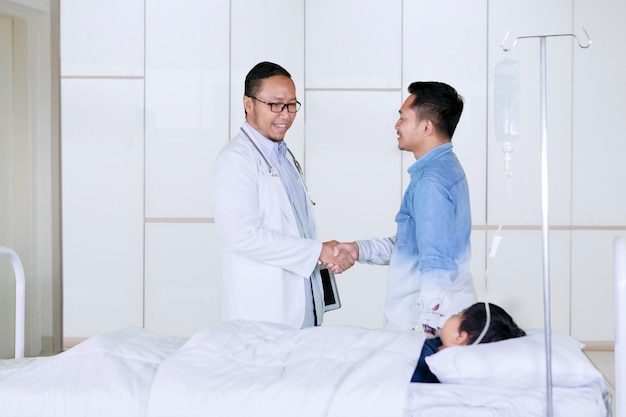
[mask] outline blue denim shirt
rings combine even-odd
[[[390,238],[359,241],[359,261],[375,264],[389,264],[387,296],[385,310],[385,328],[398,329],[411,329],[417,325],[426,324],[436,328],[441,327],[447,318],[472,304],[476,299],[469,267],[471,252],[470,242],[471,222],[469,191],[464,171],[452,149],[452,143],[448,142],[433,149],[415,162],[408,170],[411,179],[403,198],[400,209],[396,217],[397,229],[396,235]],[[431,309],[439,304],[436,314]]]

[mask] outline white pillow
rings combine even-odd
[[[546,385],[545,337],[543,331],[530,331],[527,336],[490,343],[446,348],[426,358],[427,363],[432,371],[442,383],[481,385],[493,385],[521,389],[541,387]],[[604,384],[603,377],[581,350],[585,346],[565,334],[553,333],[551,338],[552,352],[552,386],[575,387],[596,383]]]

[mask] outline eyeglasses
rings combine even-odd
[[[289,103],[285,104],[281,103],[276,103],[268,102],[264,101],[252,96],[248,96],[255,100],[270,106],[271,112],[277,113],[281,113],[286,108],[289,113],[296,113],[300,109],[301,103],[297,101],[294,103]]]

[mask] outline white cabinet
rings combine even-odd
[[[268,60],[281,64],[292,74],[303,107],[287,137],[291,149],[303,164],[311,195],[319,202],[316,211],[321,239],[349,240],[395,234],[394,218],[409,177],[406,172],[414,157],[397,149],[394,123],[410,82],[434,79],[452,84],[465,98],[465,110],[452,142],[469,181],[474,228],[472,270],[480,298],[501,304],[525,327],[543,327],[543,293],[541,224],[539,40],[521,39],[509,56],[520,61],[522,135],[513,143],[512,178],[506,180],[501,145],[493,135],[493,81],[495,64],[505,56],[500,45],[509,29],[512,37],[576,32],[585,25],[595,43],[584,51],[569,37],[547,39],[550,260],[553,328],[590,342],[612,339],[612,292],[609,274],[612,237],[626,228],[626,177],[620,171],[626,152],[621,133],[626,93],[626,60],[620,50],[625,30],[619,19],[626,6],[617,0],[588,4],[579,0],[413,1],[368,2],[353,0],[184,1],[110,2],[96,4],[65,0],[61,3],[62,47],[64,268],[65,336],[85,336],[131,323],[180,336],[219,321],[219,244],[212,221],[209,182],[213,159],[245,120],[242,102],[245,75],[255,63]],[[344,307],[327,315],[326,323],[381,327],[386,285],[386,268],[359,265],[337,278]],[[493,233],[502,224],[505,238],[495,258],[488,257]],[[116,28],[114,36],[99,29],[101,15]]]

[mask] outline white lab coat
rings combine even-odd
[[[321,280],[316,269],[322,246],[321,242],[315,240],[315,229],[312,239],[301,239],[291,204],[279,177],[270,176],[268,165],[246,136],[241,132],[222,149],[215,162],[211,182],[211,188],[215,222],[220,239],[223,259],[221,282],[221,321],[237,319],[257,320],[284,324],[298,328],[302,327],[305,311],[304,282],[316,271],[314,283],[322,294]],[[323,300],[315,300],[319,324],[322,320]],[[309,212],[314,211],[309,201]]]

